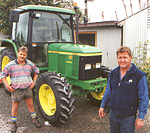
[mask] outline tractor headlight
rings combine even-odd
[[[87,70],[91,69],[91,64],[85,64],[85,70]]]
[[[100,63],[96,63],[96,68],[100,68],[101,66],[101,64]]]

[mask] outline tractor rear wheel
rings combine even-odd
[[[16,57],[15,50],[14,52],[13,48],[6,48],[2,51],[1,58],[1,68],[3,72],[4,67],[11,61],[15,59]],[[10,83],[11,85],[10,77],[7,77],[6,79],[9,85]],[[10,94],[11,93],[7,90],[5,86],[4,86],[6,93]]]
[[[55,74],[51,72],[47,72],[42,74],[38,77],[36,88],[36,97],[40,111],[43,116],[45,119],[45,120],[49,121],[49,123],[55,126],[58,126],[62,124],[65,124],[67,120],[68,120],[72,117],[73,111],[75,108],[74,104],[73,106],[74,100],[75,99],[71,97],[72,91],[68,88],[68,84],[61,79],[61,77],[60,77]]]
[[[100,106],[101,102],[102,99],[105,91],[105,86],[103,90],[101,93],[93,92],[88,93],[88,95],[87,95],[91,102],[96,105],[99,106]],[[110,73],[110,69],[108,67],[102,66],[101,67],[101,77],[103,78],[107,78],[108,79]]]

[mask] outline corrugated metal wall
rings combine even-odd
[[[117,60],[116,51],[121,45],[121,28],[113,27],[102,27],[104,28],[99,28],[97,36],[98,36],[97,39],[98,44],[97,45],[103,52],[103,54],[102,61],[104,65],[108,66],[112,69],[116,67],[118,65]]]
[[[148,9],[144,9],[146,10],[141,11],[126,19],[119,23],[118,25],[123,26],[123,45],[125,46],[129,46],[133,52],[134,50],[135,52],[136,47],[140,44],[138,43],[144,44],[144,42],[148,40],[148,36],[147,19]]]
[[[147,28],[150,28],[150,8],[148,8],[147,11]]]

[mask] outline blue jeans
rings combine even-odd
[[[121,118],[117,118],[116,115],[115,111],[110,110],[110,114],[109,118],[110,122],[110,133],[134,133],[135,127],[135,121],[136,117],[134,116]]]

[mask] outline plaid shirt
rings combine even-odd
[[[17,59],[16,59],[12,61],[7,64],[3,70],[3,71],[0,75],[0,79],[1,79],[5,77],[10,76],[11,84],[11,86],[15,89],[24,89],[29,87],[32,83],[33,82],[31,74],[33,73],[35,74],[39,74],[39,70],[35,65],[34,63],[29,60],[27,60],[26,58],[25,63],[22,67],[17,61]]]

